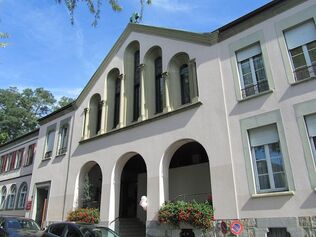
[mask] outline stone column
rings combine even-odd
[[[101,121],[100,134],[101,134],[105,133],[106,115],[106,104],[104,100],[102,100],[101,102],[100,100],[100,105],[102,109],[101,110]]]
[[[169,76],[168,72],[163,72],[161,76],[162,76],[164,84],[164,88],[163,105],[163,112],[167,112],[171,111],[170,102],[170,92],[169,94],[170,83],[168,79],[168,74]]]
[[[137,67],[139,67],[140,73],[140,93],[141,91],[140,100],[140,113],[139,120],[142,121],[146,119],[147,115],[146,109],[145,90],[145,74],[144,76],[145,70],[145,64],[141,64]]]
[[[89,135],[89,130],[88,132],[89,124],[89,108],[85,108],[84,111],[84,125],[83,132],[82,136],[83,134],[83,139],[87,139]]]
[[[197,74],[196,68],[196,64],[195,59],[193,59],[189,61],[189,69],[190,87],[190,92],[191,102],[193,103],[198,101],[198,95],[199,97],[198,91]]]

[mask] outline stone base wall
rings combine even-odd
[[[242,219],[239,221],[244,225],[244,230],[240,237],[266,237],[269,231],[269,228],[286,228],[287,233],[292,237],[316,237],[316,216],[306,216],[302,217],[274,218],[266,218],[254,219],[256,218]],[[222,221],[226,222],[229,227],[232,220],[214,220],[213,230],[204,234],[201,230],[195,229],[191,226],[183,224],[178,228],[168,225],[159,223],[155,221],[151,221],[147,223],[146,237],[180,237],[180,233],[182,229],[192,229],[196,237],[222,237],[235,236],[229,233],[225,235],[221,232],[220,226]]]

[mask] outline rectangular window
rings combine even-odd
[[[311,147],[313,154],[315,165],[316,163],[316,114],[311,115],[305,116],[306,127],[307,127],[309,139]]]
[[[252,129],[248,131],[250,141],[252,157],[253,168],[255,176],[256,186],[258,192],[266,192],[283,191],[288,190],[287,185],[283,159],[279,141],[279,138],[276,125],[269,125],[261,127]]]
[[[12,153],[9,153],[7,156],[6,167],[5,168],[5,172],[6,172],[10,171],[12,159]]]
[[[25,166],[29,166],[29,165],[33,164],[33,161],[35,153],[35,148],[36,144],[32,144],[30,145],[29,145],[27,154],[27,158],[26,161]]]
[[[69,128],[68,124],[65,124],[60,127],[59,136],[58,150],[57,153],[59,155],[65,154],[67,150],[68,138],[68,132]]]
[[[24,148],[22,148],[18,150],[16,154],[16,158],[15,167],[13,168],[18,169],[21,167],[21,166],[23,158],[24,150]]]
[[[266,75],[265,70],[260,44],[258,43],[241,50],[237,51],[236,54],[238,64],[240,80],[242,95],[243,98],[263,92],[269,90],[269,86]]]
[[[305,79],[316,76],[316,29],[314,21],[311,20],[284,31],[284,34],[287,45],[288,50],[292,65],[294,75],[296,81]]]
[[[54,142],[55,134],[55,130],[51,130],[49,131],[48,132],[46,138],[46,149],[44,157],[44,159],[52,157],[52,154]]]

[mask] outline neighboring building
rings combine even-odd
[[[35,155],[37,139],[38,139],[38,129],[37,129],[14,140],[15,141],[8,142],[0,146],[0,216],[17,216],[24,217],[26,212],[26,202],[30,186],[33,167],[33,163]]]
[[[147,236],[179,236],[180,231],[157,223],[158,208],[166,201],[182,198],[204,200],[212,194],[216,221],[218,225],[223,220],[241,219],[246,227],[242,236],[316,236],[316,171],[315,167],[316,121],[316,5],[314,0],[276,0],[211,33],[201,34],[134,24],[129,24],[75,102],[41,119],[34,169],[28,198],[32,203],[32,209],[27,215],[45,224],[66,219],[68,212],[79,207],[99,207],[101,214],[101,222],[121,232],[127,231],[128,226],[136,226],[138,236],[145,236],[145,223]],[[85,200],[83,186],[87,178],[93,183],[91,199]],[[149,199],[146,213],[137,204],[144,194]]]

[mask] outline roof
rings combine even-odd
[[[36,129],[30,132],[20,136],[3,144],[0,144],[0,149],[2,149],[10,145],[16,144],[20,142],[22,140],[26,140],[37,136],[39,132],[39,128]]]

